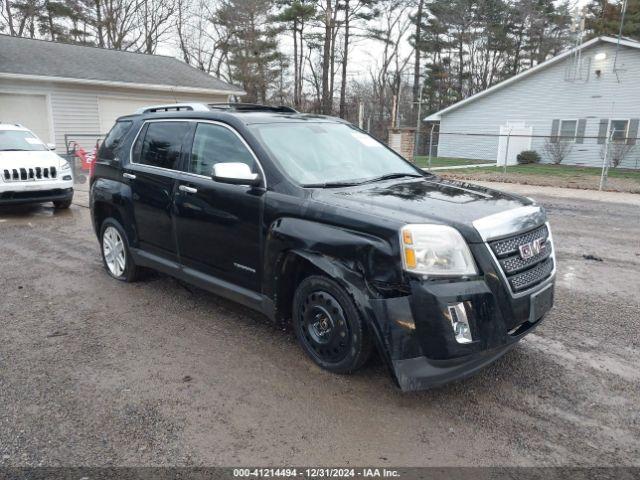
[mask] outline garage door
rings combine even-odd
[[[50,130],[49,119],[49,112],[47,106],[46,95],[14,94],[0,93],[0,123],[18,123],[23,125],[31,130],[46,143],[53,142],[53,136]]]
[[[139,108],[150,105],[166,103],[171,103],[171,101],[158,99],[153,100],[116,98],[100,97],[98,99],[101,133],[107,133],[111,128],[118,117],[134,113]]]

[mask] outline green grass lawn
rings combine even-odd
[[[545,176],[566,177],[601,176],[601,169],[597,167],[585,167],[566,165],[538,164],[530,164],[528,165],[516,165],[507,167],[507,173]],[[610,178],[621,178],[635,180],[640,182],[640,171],[629,169],[611,168],[608,174]],[[461,169],[451,170],[451,173],[461,174],[488,173],[494,174],[503,172],[503,167],[485,167],[481,169],[474,168],[470,169]],[[448,170],[442,170],[437,173],[444,173]]]
[[[460,158],[442,157],[432,157],[431,166],[436,167],[455,166],[481,164],[492,163],[492,161],[486,160],[477,160]],[[423,168],[428,167],[428,156],[417,156],[415,159],[417,165]]]

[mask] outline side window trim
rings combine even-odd
[[[149,124],[163,122],[181,122],[190,124],[190,129],[192,129],[186,136],[186,140],[183,140],[182,148],[190,149],[191,142],[193,138],[193,125],[196,121],[192,119],[173,118],[171,119],[151,119],[145,120],[139,129],[131,145],[129,156],[129,166],[134,166],[139,169],[150,169],[173,173],[187,173],[183,170],[179,170],[166,168],[153,165],[143,164],[135,161],[134,153],[139,140],[144,140]],[[185,165],[185,161],[184,152],[181,152],[179,163],[183,169]],[[136,153],[140,154],[141,150]]]
[[[139,163],[134,161],[134,154],[138,157],[141,153],[141,149],[142,141],[146,133],[147,127],[148,125],[145,121],[140,127],[137,132],[131,145],[130,153],[129,158],[129,164],[133,164],[140,165]]]
[[[193,176],[199,178],[205,178],[215,183],[217,183],[209,176],[199,174],[188,171],[191,159],[193,144],[195,137],[195,131],[197,128],[197,124],[211,124],[223,127],[229,130],[237,136],[254,160],[260,171],[265,190],[267,189],[267,180],[266,175],[261,163],[253,150],[239,132],[234,128],[226,123],[212,120],[203,120],[200,119],[196,120],[192,120],[196,123],[196,127],[192,136],[187,157],[187,167],[183,173],[189,176]]]

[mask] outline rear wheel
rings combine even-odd
[[[101,228],[100,243],[104,267],[111,276],[119,281],[134,282],[138,275],[138,268],[135,264],[130,254],[124,230],[116,220],[109,218],[104,221]]]
[[[361,367],[368,359],[372,350],[372,341],[360,314],[349,294],[333,280],[320,276],[311,276],[303,280],[294,295],[293,312],[294,329],[299,342],[306,354],[321,367],[335,373],[350,373]]]

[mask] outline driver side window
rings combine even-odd
[[[197,127],[193,143],[189,164],[189,172],[209,177],[213,172],[213,166],[218,163],[235,162],[244,163],[248,165],[253,173],[257,173],[254,159],[252,155],[245,146],[238,136],[228,128],[214,124],[200,123]]]

